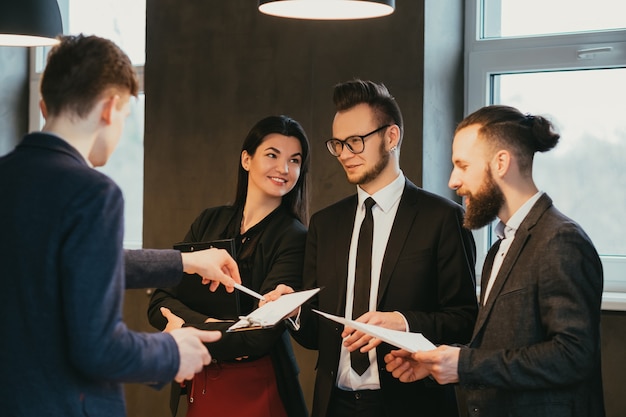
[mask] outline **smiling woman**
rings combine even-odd
[[[238,180],[235,204],[205,209],[193,222],[185,238],[185,242],[205,242],[231,238],[235,244],[235,254],[243,285],[260,294],[266,294],[280,284],[300,289],[306,230],[304,223],[308,218],[308,184],[309,144],[306,134],[298,122],[286,116],[271,116],[258,121],[244,140],[238,161]],[[289,337],[284,326],[244,332],[223,333],[221,341],[210,346],[214,362],[186,384],[188,417],[215,415],[241,415],[261,417],[303,416],[308,414],[297,376],[296,366]],[[157,289],[152,296],[148,313],[151,325],[161,330],[175,322],[203,329],[225,330],[232,325],[232,320],[248,314],[258,306],[258,300],[247,295],[229,294],[222,290],[213,293],[203,290],[200,280],[188,276],[177,287]],[[161,313],[160,307],[167,307],[173,314],[166,320]],[[181,393],[181,387],[177,383],[172,387],[175,400]],[[242,381],[246,383],[246,390],[240,390]]]

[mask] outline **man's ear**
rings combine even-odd
[[[39,107],[42,115],[44,119],[47,119],[48,115],[47,108],[45,103],[42,98],[39,101]]]
[[[512,161],[511,160],[511,153],[506,150],[501,150],[495,153],[493,160],[494,166],[493,172],[499,177],[504,177],[510,169]]]
[[[107,96],[102,100],[101,119],[105,124],[109,125],[112,121],[113,111],[118,107],[116,107],[120,99],[120,95],[114,94],[116,95]]]
[[[394,148],[394,149],[398,146],[400,138],[400,129],[398,125],[394,124],[393,124],[387,128],[386,135],[387,149],[388,151]]]

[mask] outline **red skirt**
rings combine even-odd
[[[205,366],[202,372],[196,374],[192,382],[188,383],[187,396],[187,417],[218,417],[222,416],[231,417],[288,417],[278,392],[275,373],[270,356],[266,356],[254,361],[228,362],[222,362]]]

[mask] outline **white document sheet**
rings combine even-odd
[[[324,317],[334,321],[356,329],[392,345],[410,352],[425,351],[436,349],[436,346],[420,333],[416,333],[406,332],[388,329],[379,326],[363,323],[326,313],[314,309],[312,310]]]
[[[227,332],[258,329],[272,327],[321,290],[319,288],[296,292],[282,296],[275,301],[269,302],[250,313],[249,315],[240,317],[240,320],[230,327]]]

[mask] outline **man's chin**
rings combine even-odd
[[[352,173],[353,174],[346,172],[346,177],[348,182],[353,185],[358,185],[362,183],[362,175],[359,175]]]
[[[463,225],[466,229],[475,230],[479,229],[490,224],[490,223],[496,219],[496,216],[488,218],[485,217],[481,218],[476,218],[469,216],[469,218],[466,213],[465,219],[464,217]]]

